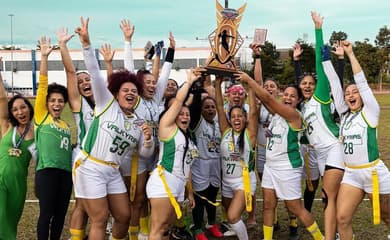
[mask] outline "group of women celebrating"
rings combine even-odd
[[[297,84],[285,88],[279,101],[277,82],[270,78],[263,83],[259,45],[251,45],[255,57],[254,79],[241,71],[234,75],[235,80],[241,84],[228,87],[226,105],[222,90],[223,77],[215,76],[215,88],[203,68],[189,69],[186,81],[179,87],[169,76],[174,57],[175,43],[173,35],[168,36],[170,44],[160,73],[161,44],[156,45],[152,69],[140,70],[135,73],[131,42],[135,27],[126,19],[120,25],[125,41],[125,69],[112,70],[113,52],[108,44],[99,49],[107,65],[107,75],[102,75],[90,39],[88,29],[89,19],[81,18],[81,25],[74,30],[79,36],[87,72],[76,72],[66,44],[73,36],[64,28],[56,32],[67,79],[67,87],[48,83],[47,61],[52,49],[49,38],[41,37],[40,81],[34,109],[26,98],[16,95],[9,100],[0,80],[0,123],[2,136],[0,150],[0,239],[16,239],[17,225],[22,213],[27,187],[27,170],[31,157],[36,159],[35,191],[40,203],[40,211],[37,229],[37,239],[60,239],[73,183],[76,200],[72,213],[70,225],[71,240],[84,239],[86,224],[90,222],[88,239],[104,239],[110,214],[113,219],[111,239],[166,239],[171,225],[182,216],[181,202],[187,198],[192,209],[194,235],[197,240],[207,240],[204,228],[217,239],[224,236],[216,220],[217,195],[220,187],[225,220],[240,240],[248,240],[247,225],[240,219],[244,211],[250,212],[247,223],[256,221],[253,214],[255,210],[256,168],[260,177],[263,194],[263,234],[265,240],[272,240],[277,200],[283,200],[291,216],[299,219],[315,240],[335,239],[337,231],[342,239],[353,239],[352,223],[353,215],[366,193],[373,203],[374,223],[379,223],[381,218],[390,228],[390,173],[379,157],[376,131],[380,109],[348,41],[340,42],[337,50],[347,53],[354,75],[354,84],[348,85],[343,93],[340,80],[330,61],[330,50],[323,43],[322,29],[323,17],[312,11],[316,40],[316,74],[297,75]],[[306,165],[310,164],[313,171],[308,171],[308,185],[322,177],[322,195],[324,207],[324,236],[310,211],[314,193],[305,193],[305,206],[302,202],[301,184]],[[60,118],[67,101],[72,111],[77,128],[77,144],[72,148],[69,125]],[[341,118],[340,124],[334,119],[334,110]],[[311,153],[306,160],[302,148]],[[205,209],[207,213],[207,223],[202,222]],[[295,49],[294,57],[302,53]]]

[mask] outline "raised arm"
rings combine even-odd
[[[109,77],[113,72],[113,66],[112,64],[113,58],[115,54],[115,50],[112,50],[110,44],[103,44],[99,50],[100,54],[102,54],[103,57],[106,65],[107,71],[107,79],[109,79]]]
[[[85,64],[87,69],[90,74],[91,78],[91,84],[92,90],[94,94],[96,115],[98,115],[104,110],[106,106],[113,98],[112,94],[109,91],[106,86],[106,82],[104,78],[100,72],[99,66],[93,49],[91,45],[88,29],[89,19],[88,17],[84,22],[84,17],[80,17],[81,25],[74,30],[78,35],[83,48],[83,52]]]
[[[333,96],[334,101],[336,110],[340,116],[347,111],[348,111],[348,107],[345,101],[344,96],[343,90],[337,73],[336,72],[330,60],[330,56],[329,47],[325,46],[323,46],[321,53],[322,53],[323,65],[324,70],[328,80],[329,80],[332,94]]]
[[[249,107],[248,126],[247,126],[249,133],[250,141],[253,147],[257,146],[256,145],[257,135],[258,125],[259,121],[258,120],[260,112],[259,111],[260,109],[256,101],[256,97],[254,92],[252,88],[249,88],[248,94],[249,98]],[[259,85],[258,83],[255,84]]]
[[[189,90],[192,85],[192,83],[200,77],[200,72],[195,72],[192,68],[187,74],[187,80],[179,90],[173,102],[167,111],[163,116],[160,121],[159,128],[159,137],[162,139],[166,139],[170,137],[171,137],[172,133],[176,128],[176,124],[175,122],[176,118],[180,112]]]
[[[324,44],[322,31],[323,17],[319,14],[315,12],[311,12],[312,19],[314,23],[315,27],[315,35],[316,39],[315,50],[316,66],[317,82],[314,94],[314,97],[319,101],[324,104],[329,104],[331,101],[329,89],[330,87],[323,68],[322,65],[321,52],[321,48]]]
[[[125,42],[124,53],[124,67],[129,71],[134,73],[135,71],[133,53],[132,48],[132,44],[131,42],[135,29],[134,25],[131,25],[130,21],[127,19],[123,19],[121,22],[120,27],[124,35]]]
[[[237,74],[235,74],[237,80],[241,81],[244,84],[248,84],[249,89],[253,90],[255,94],[266,106],[269,111],[278,114],[291,124],[292,127],[297,128],[301,128],[301,117],[299,113],[293,108],[282,103],[274,97],[267,91],[259,85],[249,76],[245,72],[240,72]]]
[[[262,71],[261,60],[261,50],[260,45],[256,44],[251,44],[248,46],[252,49],[252,53],[254,58],[255,65],[254,66],[254,79],[258,84],[263,85]]]
[[[8,109],[8,105],[7,94],[4,85],[1,73],[0,74],[0,128],[2,129],[0,129],[3,136],[9,128],[10,127],[9,120]],[[0,57],[0,66],[2,63],[2,57]]]
[[[46,103],[46,99],[48,88],[48,57],[53,49],[51,45],[50,44],[50,38],[46,38],[45,36],[41,37],[41,38],[39,42],[40,46],[41,54],[40,72],[39,83],[37,93],[34,110],[35,111],[34,116],[35,122],[36,124],[40,124],[44,119],[47,113]]]
[[[162,41],[158,41],[154,48],[155,50],[155,56],[153,60],[152,73],[153,77],[154,75],[155,79],[158,79],[159,77],[160,72],[161,55],[162,49],[164,45],[164,42]]]
[[[67,47],[67,42],[75,35],[68,35],[68,28],[60,28],[57,32],[58,46],[59,44],[61,55],[62,61],[66,72],[67,88],[69,99],[69,104],[73,112],[77,112],[80,111],[81,104],[80,99],[80,92],[79,94],[77,79],[75,67],[73,63]]]
[[[230,125],[225,112],[224,111],[222,91],[222,85],[221,87],[222,81],[222,77],[220,76],[216,76],[215,88],[216,106],[218,117],[219,125],[221,133],[222,135],[226,130],[226,129],[230,127]]]
[[[205,91],[206,91],[209,96],[215,99],[215,90],[214,86],[213,86],[211,81],[211,77],[210,75],[206,75],[205,77],[204,75],[203,87]]]
[[[366,119],[372,127],[376,127],[379,121],[380,107],[372,91],[367,82],[366,78],[358,61],[352,50],[352,45],[347,41],[343,41],[343,47],[345,52],[349,59],[351,64],[355,82],[358,89],[361,97],[364,104],[362,110]]]
[[[341,41],[337,41],[334,45],[335,50],[331,52],[334,53],[337,57],[337,69],[336,71],[340,82],[342,89],[344,85],[343,83],[344,71],[345,66],[344,55],[344,50],[342,46],[342,42]]]
[[[294,71],[296,80],[296,84],[299,85],[299,82],[300,78],[302,75],[303,74],[301,65],[300,58],[303,52],[303,50],[300,44],[297,41],[294,46],[293,53]]]
[[[170,45],[168,49],[165,59],[165,61],[162,68],[161,73],[157,81],[156,91],[156,95],[155,97],[157,101],[158,104],[162,101],[164,94],[166,88],[173,63],[175,50],[175,45],[176,45],[174,37],[170,31],[169,37]]]

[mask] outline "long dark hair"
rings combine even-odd
[[[14,126],[18,126],[20,124],[14,116],[12,112],[13,105],[16,100],[18,99],[22,99],[28,107],[30,112],[30,122],[32,119],[34,114],[34,110],[32,105],[28,99],[19,94],[14,96],[9,100],[8,105],[8,113],[9,119],[12,125]]]
[[[245,125],[241,132],[240,133],[238,140],[238,144],[240,153],[243,153],[244,147],[244,141],[246,126],[246,122]],[[242,107],[238,105],[234,105],[229,111],[229,121],[231,118],[231,114],[233,109],[241,109],[241,110],[245,116],[246,120],[247,118],[247,114],[246,110]],[[233,130],[232,129],[232,134],[234,134]]]

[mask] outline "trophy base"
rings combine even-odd
[[[205,73],[210,74],[212,74],[220,76],[229,77],[234,77],[234,73],[235,74],[239,72],[235,70],[231,70],[222,68],[206,67],[204,68],[208,71]]]

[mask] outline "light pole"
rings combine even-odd
[[[8,15],[10,18],[10,24],[11,30],[10,28],[11,38],[11,86],[12,96],[14,96],[14,87],[13,72],[14,68],[13,53],[14,48],[13,43],[13,18],[14,14],[10,14]]]

